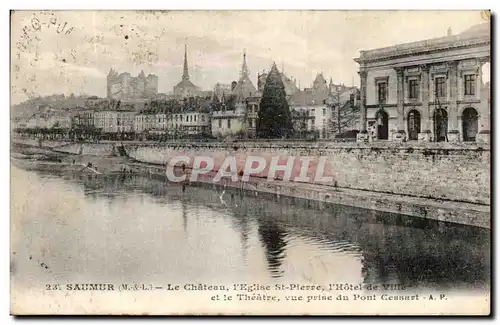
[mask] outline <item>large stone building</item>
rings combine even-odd
[[[119,74],[113,69],[110,69],[107,78],[107,97],[111,99],[122,100],[150,98],[155,97],[158,92],[158,77],[150,73],[147,77],[142,70],[137,77],[133,77],[127,72]]]
[[[179,100],[186,98],[192,97],[203,96],[203,93],[199,87],[193,84],[190,80],[188,68],[187,53],[187,45],[185,45],[185,50],[184,61],[183,72],[181,80],[178,84],[173,87],[174,97]]]
[[[447,36],[361,52],[359,57],[354,60],[360,64],[361,90],[361,131],[358,137],[359,141],[366,141],[371,138],[385,140],[404,141],[408,140],[431,141],[489,141],[490,125],[490,100],[489,79],[482,76],[489,66],[491,51],[490,24],[484,23],[473,27],[457,35],[453,35],[449,29]]]
[[[135,116],[134,126],[134,130],[138,138],[144,138],[143,135],[152,136],[167,136],[170,138],[201,137],[210,135],[210,101],[200,97],[188,98],[180,102],[176,100],[155,105],[151,105],[145,110]]]
[[[324,139],[329,138],[338,131],[338,127],[332,128],[336,124],[331,121],[337,117],[336,113],[338,109],[347,109],[346,105],[352,98],[355,99],[356,91],[356,87],[348,87],[342,84],[338,85],[333,84],[332,79],[328,84],[322,73],[318,73],[311,87],[296,91],[289,97],[289,103],[290,109],[296,111],[300,117],[306,115],[307,121],[305,128],[309,131],[316,131],[319,138]],[[342,115],[343,128],[340,130],[346,131],[355,127],[355,124],[349,125],[347,119]]]
[[[134,132],[134,121],[136,112],[132,110],[114,110],[108,109],[94,112],[94,126],[99,129],[100,129],[103,134],[121,134],[130,133]]]

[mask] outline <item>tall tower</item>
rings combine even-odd
[[[185,43],[185,49],[184,62],[184,66],[183,71],[182,80],[189,80],[188,64],[187,59],[187,43]]]
[[[244,50],[243,55],[243,61],[241,70],[240,74],[240,78],[248,78],[248,69],[246,61],[246,50]]]

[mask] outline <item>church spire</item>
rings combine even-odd
[[[246,61],[246,51],[244,48],[243,57],[243,61],[241,71],[241,78],[245,78],[246,76],[248,79],[248,69]]]
[[[248,78],[248,74],[247,59],[247,52],[244,48],[243,53],[243,64],[241,66],[241,78]]]
[[[187,41],[185,44],[184,67],[183,70],[182,80],[189,80],[188,64],[187,59]]]

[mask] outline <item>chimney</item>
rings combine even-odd
[[[447,31],[447,35],[448,37],[453,35],[452,32],[452,30],[450,26]]]

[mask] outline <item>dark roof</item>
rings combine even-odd
[[[236,96],[237,101],[241,101],[247,98],[253,96],[257,93],[257,90],[249,78],[246,75],[240,78],[240,79],[231,93]]]
[[[455,47],[460,47],[466,45],[487,43],[491,41],[490,28],[490,23],[482,23],[471,27],[463,32],[458,34],[423,40],[414,42],[398,44],[392,46],[369,50],[360,51],[360,57],[353,59],[359,63],[365,61],[383,59],[394,56],[413,55],[421,51],[446,50]]]
[[[317,93],[310,90],[306,90],[304,91],[300,91],[296,92],[291,96],[289,101],[291,106],[292,105],[319,105],[325,103],[325,102],[328,98],[328,94],[326,93]]]
[[[351,93],[353,93],[356,89],[352,89],[342,92],[344,93],[339,94],[338,99],[327,93],[323,92],[315,92],[312,90],[299,91],[292,95],[289,100],[289,104],[295,106],[305,106],[326,104],[330,102],[330,99],[334,101],[339,100],[341,105],[343,105],[349,101],[351,97]]]
[[[190,80],[184,79],[178,83],[178,84],[174,86],[174,89],[179,88],[190,88],[194,89],[199,90],[199,87],[193,84]]]

